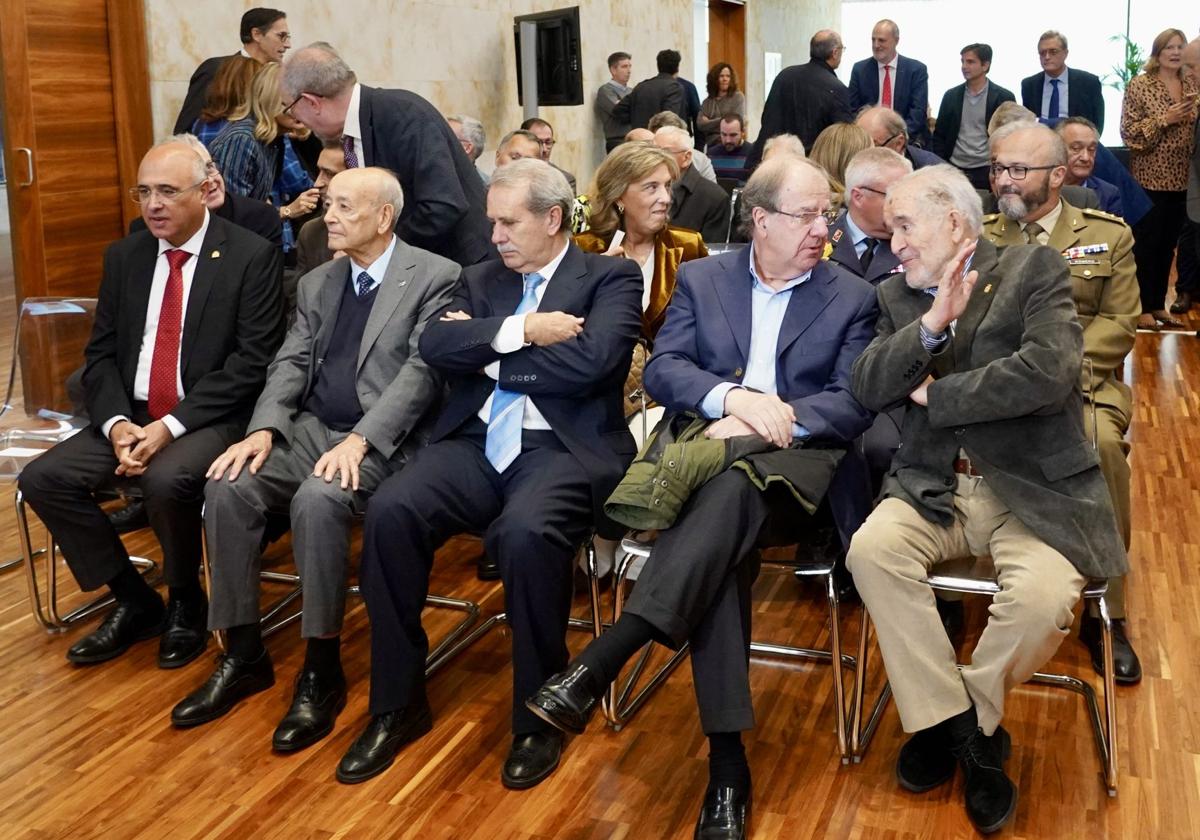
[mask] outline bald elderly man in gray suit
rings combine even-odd
[[[208,471],[205,523],[212,577],[209,629],[227,631],[227,651],[206,683],[174,707],[171,721],[180,728],[202,724],[224,715],[241,699],[274,684],[273,667],[259,628],[260,547],[268,514],[290,514],[293,550],[304,593],[302,633],[308,650],[289,711],[274,733],[273,749],[284,753],[307,747],[329,733],[346,699],[346,681],[340,664],[339,639],[344,610],[350,528],[353,516],[364,511],[369,496],[384,479],[404,466],[428,435],[427,426],[440,402],[441,380],[418,354],[418,341],[430,316],[449,304],[460,273],[458,264],[400,241],[392,232],[403,202],[400,184],[392,174],[380,168],[358,168],[337,174],[328,185],[325,216],[331,248],[347,253],[307,273],[299,282],[296,319],[270,368],[245,438],[216,459]]]

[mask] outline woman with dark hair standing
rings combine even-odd
[[[1141,73],[1131,80],[1124,93],[1120,135],[1129,148],[1131,172],[1153,202],[1153,207],[1134,227],[1134,250],[1142,302],[1142,313],[1138,322],[1138,328],[1158,330],[1163,326],[1184,327],[1183,323],[1171,316],[1164,306],[1170,272],[1181,230],[1185,220],[1188,171],[1194,143],[1194,126],[1197,116],[1197,88],[1182,75],[1182,53],[1188,38],[1179,29],[1167,29],[1154,39],[1150,57]]]
[[[700,113],[697,119],[697,127],[702,137],[702,148],[706,148],[719,139],[721,119],[735,114],[743,118],[743,130],[745,126],[745,96],[739,89],[736,73],[729,63],[719,62],[712,67],[706,76],[707,97],[701,105]]]

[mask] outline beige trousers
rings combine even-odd
[[[906,502],[891,497],[882,501],[852,539],[846,563],[876,628],[879,645],[905,732],[920,731],[975,706],[983,733],[991,735],[1003,717],[1005,694],[1014,686],[1026,681],[1052,656],[1072,625],[1074,608],[1086,580],[1064,556],[1036,538],[978,477],[960,476],[954,497],[956,520],[949,528],[931,523]],[[973,568],[985,563],[987,573],[995,575],[1001,588],[989,608],[990,617],[968,664],[960,668],[937,612],[933,592],[924,581],[930,571],[962,572],[962,562],[947,568],[946,561],[964,561]],[[991,561],[970,560],[990,555]]]
[[[1125,433],[1129,425],[1129,418],[1119,409],[1104,405],[1096,405],[1097,446],[1103,476],[1109,491],[1117,522],[1125,547],[1129,548],[1131,537],[1131,501],[1130,494],[1131,472],[1127,457],[1131,445],[1125,440]],[[1126,576],[1109,578],[1109,587],[1106,598],[1111,617],[1115,619],[1126,618],[1125,593]],[[1092,615],[1098,615],[1098,609],[1092,605],[1088,605]],[[1085,413],[1086,422],[1090,422]]]

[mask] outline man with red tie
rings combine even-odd
[[[927,145],[929,139],[926,115],[928,108],[928,72],[925,64],[909,57],[898,55],[899,27],[893,20],[883,19],[876,23],[872,31],[872,57],[856,62],[852,69],[849,87],[851,108],[857,114],[863,107],[878,106],[891,109],[903,116],[910,144],[920,147]]]
[[[136,642],[161,635],[157,664],[165,669],[183,666],[205,650],[207,604],[199,582],[201,511],[206,470],[218,454],[240,438],[282,335],[278,249],[266,240],[208,212],[204,201],[210,178],[202,158],[186,144],[173,140],[155,145],[142,160],[132,198],[139,203],[146,228],[112,244],[106,252],[94,327],[85,355],[83,381],[91,424],[26,467],[19,480],[20,491],[56,540],[80,587],[88,592],[107,585],[117,603],[97,629],[71,647],[66,657],[75,664],[95,664],[118,656]],[[94,492],[125,483],[140,485],[150,524],[162,547],[168,605],[137,573],[122,542],[98,504]]]

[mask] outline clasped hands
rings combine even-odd
[[[118,464],[115,470],[115,474],[127,477],[134,477],[142,475],[150,461],[156,454],[174,440],[174,436],[162,420],[156,420],[144,426],[140,426],[128,420],[119,420],[110,430],[110,439]]]

